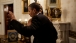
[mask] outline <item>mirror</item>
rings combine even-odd
[[[61,7],[61,0],[46,0],[46,5],[47,15],[50,19],[51,18],[52,21],[56,21],[56,20],[60,21],[61,19],[61,9],[60,11]]]

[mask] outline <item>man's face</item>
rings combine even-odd
[[[36,9],[32,9],[31,7],[28,7],[29,15],[32,17],[36,15]]]

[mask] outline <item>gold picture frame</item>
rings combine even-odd
[[[50,11],[55,11],[57,9],[59,9],[61,13],[61,0],[56,0],[56,2],[52,3],[48,2],[51,0],[46,0],[46,3],[47,15],[52,21],[57,21],[55,20],[61,21],[61,17],[55,17],[53,16],[55,15],[51,16],[52,12]],[[52,7],[52,5],[55,5],[55,7]],[[48,3],[49,3],[49,4],[48,5]],[[48,7],[47,8],[47,6],[48,6]],[[55,13],[56,12],[54,12],[54,13]],[[53,10],[52,10],[52,9],[53,9]]]
[[[56,4],[57,2],[57,0],[50,0],[50,2],[49,0],[50,4]]]
[[[27,0],[22,0],[22,13],[24,14],[28,14],[28,10],[29,2],[31,1]]]

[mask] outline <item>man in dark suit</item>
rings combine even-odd
[[[30,25],[29,26],[25,26],[16,20],[15,17],[12,12],[9,11],[9,15],[11,19],[10,25],[11,24],[12,25],[15,30],[16,30],[21,34],[25,36],[30,37],[32,34],[34,36],[34,40],[33,43],[56,43],[57,36],[57,32],[52,23],[48,18],[41,13],[40,12],[40,8],[39,4],[35,3],[31,3],[33,4],[30,4],[28,8],[29,14],[32,18],[30,21],[31,21]]]

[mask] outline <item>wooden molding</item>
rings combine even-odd
[[[69,37],[73,37],[72,38],[76,39],[76,32],[74,31],[69,30]]]
[[[1,21],[0,23],[1,25]]]

